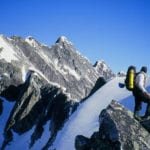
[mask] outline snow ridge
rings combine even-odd
[[[76,135],[83,135],[87,137],[89,137],[91,136],[93,132],[98,131],[99,125],[98,121],[99,115],[102,109],[104,109],[111,101],[113,99],[120,101],[125,98],[130,96],[132,94],[125,89],[120,89],[118,86],[118,82],[123,82],[125,78],[121,78],[117,77],[110,81],[101,88],[92,96],[79,106],[77,110],[69,119],[66,123],[63,129],[59,132],[53,145],[51,148],[51,149],[55,148],[59,150],[65,150],[69,149],[74,150],[74,143]]]

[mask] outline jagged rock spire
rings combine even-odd
[[[57,43],[68,41],[66,37],[64,36],[62,36],[58,38],[56,42]]]
[[[56,43],[65,43],[73,45],[72,44],[67,38],[68,37],[63,36],[60,36],[57,40]]]

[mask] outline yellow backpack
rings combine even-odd
[[[134,66],[129,66],[127,72],[126,76],[125,83],[126,88],[130,91],[133,91],[135,86],[135,82],[136,72],[136,67]]]

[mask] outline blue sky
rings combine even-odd
[[[59,36],[63,35],[68,38],[68,40],[72,42],[75,47],[82,55],[87,57],[93,65],[97,60],[103,59],[110,68],[116,73],[122,70],[126,71],[128,66],[132,64],[136,66],[138,70],[145,64],[148,68],[150,73],[150,39],[150,0],[1,0],[0,11],[0,33],[10,37],[10,36],[15,35],[24,37],[28,36],[32,36],[39,41],[48,45],[53,45]]]

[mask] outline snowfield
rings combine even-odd
[[[53,150],[55,148],[58,150],[75,150],[74,146],[75,138],[78,135],[83,135],[87,137],[89,137],[96,131],[98,131],[99,127],[99,120],[98,122],[100,112],[112,101],[110,100],[116,100],[123,104],[126,107],[132,111],[133,111],[134,105],[134,97],[133,97],[131,92],[128,91],[124,88],[119,88],[118,83],[120,82],[124,82],[124,78],[122,77],[116,77],[114,78],[108,82],[102,87],[94,94],[85,101],[78,106],[77,110],[73,113],[65,124],[61,131],[59,131],[53,144],[49,149],[49,150]],[[27,150],[30,143],[30,139],[29,134],[30,136],[33,132],[34,128],[32,130],[22,135],[18,135],[14,133],[14,141],[17,141],[9,144],[11,145],[6,147],[6,150],[19,149]],[[43,147],[43,143],[44,145],[47,141],[49,136],[49,131],[48,125],[49,127],[50,122],[45,126],[44,133],[41,139],[37,141],[35,145],[30,149],[33,150],[41,150]],[[5,127],[1,126],[6,123],[9,111],[5,110],[10,108],[10,106],[6,107],[5,108],[4,113],[0,119],[1,124],[3,120],[3,124],[0,126],[2,132]],[[0,144],[2,144],[2,137],[3,131],[2,133],[1,131],[0,140]],[[148,90],[150,90],[150,79],[147,86]],[[8,101],[4,100],[4,105],[8,105]],[[145,108],[146,107],[143,107],[143,112]],[[4,117],[5,115],[5,119],[4,121]]]
[[[100,112],[105,108],[107,107],[107,106],[111,101],[112,100],[116,100],[120,101],[130,96],[132,94],[124,88],[122,89],[118,87],[118,83],[120,82],[124,82],[124,78],[118,77],[115,78],[111,80],[101,88],[93,95],[84,102],[85,103],[80,104],[80,105],[77,110],[69,119],[66,123],[63,129],[59,132],[53,145],[50,149],[51,150],[55,148],[58,150],[73,150],[75,149],[74,146],[75,137],[78,135],[83,135],[87,137],[89,137],[96,131],[98,131],[99,127],[99,120],[98,122]]]

